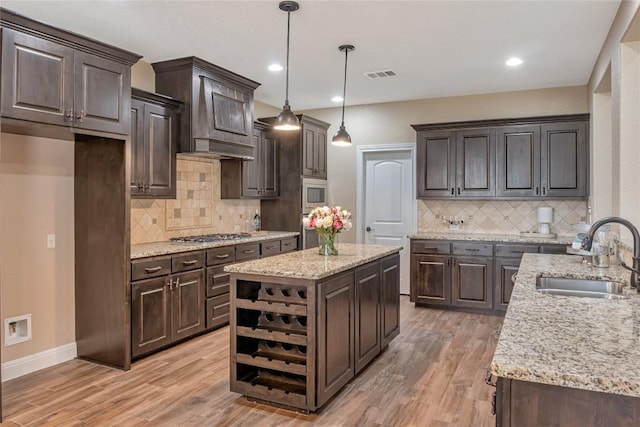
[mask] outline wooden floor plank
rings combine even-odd
[[[100,426],[318,426],[479,427],[495,425],[495,418],[490,414],[492,388],[483,383],[496,344],[502,319],[494,315],[416,307],[404,295],[401,299],[401,333],[379,357],[320,410],[312,414],[304,414],[249,401],[238,394],[229,391],[229,327],[223,328],[135,362],[130,371],[126,372],[79,360],[74,360],[6,382],[3,387],[5,421],[1,426],[14,427],[29,425]]]

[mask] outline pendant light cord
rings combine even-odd
[[[287,29],[287,45],[286,54],[287,52],[286,59],[286,88],[285,101],[285,105],[288,105],[289,103],[288,95],[289,91],[289,61],[290,39],[290,11],[288,11],[287,14],[288,18]]]
[[[344,127],[345,101],[346,103],[346,91],[347,75],[347,71],[348,53],[349,49],[345,49],[345,63],[344,80],[343,93],[342,114],[341,126]]]

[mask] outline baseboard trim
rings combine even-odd
[[[24,375],[55,365],[73,359],[77,357],[77,351],[76,342],[64,345],[20,358],[2,364],[1,368],[2,376],[2,382],[17,378]]]

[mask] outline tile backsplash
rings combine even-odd
[[[131,243],[136,244],[167,240],[172,237],[224,232],[245,231],[246,221],[250,221],[260,206],[259,200],[221,200],[220,195],[220,160],[190,157],[179,157],[177,161],[177,192],[175,200],[153,199],[131,199]]]
[[[585,201],[550,200],[541,201],[517,200],[510,201],[492,200],[418,200],[418,232],[432,232],[448,231],[448,224],[443,223],[443,219],[452,216],[456,216],[465,222],[459,226],[459,231],[474,233],[518,234],[523,231],[534,231],[537,226],[537,208],[544,206],[554,207],[553,223],[551,225],[551,232],[561,235],[571,235],[575,233],[570,225],[586,220],[587,210],[587,205]]]

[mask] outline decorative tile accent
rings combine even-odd
[[[259,200],[220,200],[220,161],[212,159],[177,158],[177,192],[175,200],[133,199],[131,203],[131,243],[136,244],[165,241],[172,237],[191,235],[240,231],[248,230],[249,221],[260,208]]]
[[[457,217],[465,222],[458,229],[465,233],[504,234],[518,234],[522,231],[534,231],[537,226],[537,208],[544,206],[554,207],[554,220],[551,226],[551,231],[559,235],[570,235],[575,233],[570,225],[579,222],[585,218],[587,210],[585,201],[557,200],[512,200],[506,201],[492,200],[418,200],[418,232],[437,232],[448,231],[448,225],[443,222],[443,218]]]

